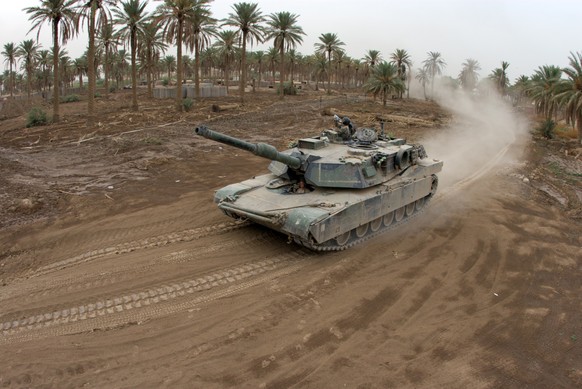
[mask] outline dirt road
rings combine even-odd
[[[142,131],[120,135],[111,128],[92,135],[96,139],[75,143],[56,128],[54,145],[45,144],[42,132],[40,147],[2,143],[4,168],[14,173],[4,181],[39,206],[24,213],[26,207],[13,199],[11,216],[0,234],[2,244],[0,302],[0,387],[69,388],[182,388],[430,388],[437,387],[460,388],[572,388],[582,386],[582,283],[582,226],[566,217],[558,206],[550,206],[516,171],[528,143],[513,142],[495,152],[491,162],[452,180],[422,215],[396,230],[342,252],[319,254],[288,243],[285,237],[261,227],[225,218],[211,201],[214,189],[265,171],[266,161],[192,136],[192,117],[168,128],[153,124]],[[265,103],[244,111],[203,118],[210,124],[247,139],[269,141],[281,149],[287,141],[326,127],[320,101],[310,100],[278,106]],[[397,105],[384,111],[371,101],[346,104],[334,100],[323,109],[348,111],[361,124],[377,115],[393,115],[391,131],[416,139],[427,139],[449,128],[447,115],[434,107]],[[31,189],[19,184],[36,175],[40,182]],[[412,125],[397,121],[404,116],[416,118]],[[37,139],[34,132],[21,142]],[[42,172],[30,172],[33,165]]]

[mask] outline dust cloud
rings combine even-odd
[[[437,136],[424,140],[423,143],[430,157],[444,161],[443,171],[439,175],[439,190],[448,190],[464,181],[474,178],[492,168],[501,168],[510,162],[507,153],[509,146],[521,139],[527,132],[528,127],[527,122],[520,114],[515,111],[511,104],[494,91],[485,94],[475,95],[469,95],[461,91],[447,91],[443,88],[438,88],[440,94],[434,98],[440,105],[452,112],[453,120],[450,126]]]

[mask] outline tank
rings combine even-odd
[[[215,192],[214,201],[227,216],[237,219],[247,219],[287,235],[290,240],[316,251],[343,250],[394,227],[413,217],[425,208],[437,190],[438,182],[437,174],[441,171],[444,162],[428,158],[423,145],[407,144],[405,140],[392,138],[385,135],[383,129],[379,132],[371,128],[356,129],[348,118],[335,117],[336,127],[325,130],[317,136],[300,139],[289,150],[279,151],[273,146],[263,143],[251,143],[211,130],[205,126],[200,126],[195,129],[196,134],[247,151],[271,161],[267,173],[221,188]]]

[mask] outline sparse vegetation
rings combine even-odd
[[[184,111],[188,112],[189,111],[190,111],[194,104],[194,101],[190,98],[187,98],[183,99],[182,103]]]
[[[80,96],[75,94],[71,94],[71,95],[64,96],[61,100],[62,103],[69,103],[76,102],[80,101]]]
[[[555,137],[555,133],[556,123],[551,119],[546,119],[546,120],[542,122],[538,128],[538,130],[542,136],[546,138],[547,139],[552,139]]]
[[[290,82],[285,82],[283,86],[283,91],[284,95],[296,95],[297,93],[297,89],[294,84],[293,84]],[[279,84],[277,87],[277,94],[280,95],[281,93],[281,87]]]
[[[28,128],[30,127],[46,125],[48,121],[47,120],[47,116],[46,112],[42,109],[38,107],[34,107],[29,111],[27,115],[26,126]]]

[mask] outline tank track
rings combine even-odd
[[[356,236],[355,229],[350,231],[350,238],[348,242],[342,245],[337,244],[336,239],[334,238],[320,244],[310,241],[294,238],[294,242],[311,250],[320,252],[339,251],[345,250],[383,233],[396,228],[421,214],[428,206],[434,194],[434,192],[424,197],[424,204],[420,210],[415,206],[414,213],[407,215],[405,209],[408,205],[415,203],[410,203],[398,209],[400,210],[404,210],[404,216],[400,221],[396,221],[393,217],[392,223],[387,226],[382,225],[377,231],[373,231],[368,226],[368,230],[365,235],[361,237]]]

